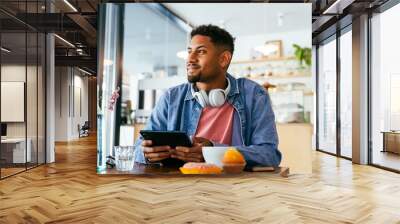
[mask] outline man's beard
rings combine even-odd
[[[188,82],[193,83],[200,82],[202,81],[201,77],[201,73],[194,75],[190,75],[188,74],[187,76]]]
[[[187,70],[187,78],[189,83],[194,83],[198,82],[207,83],[214,81],[217,76],[215,75],[219,72],[217,68],[213,69],[209,69],[205,74],[203,70],[197,71],[195,71],[191,73]],[[210,72],[212,73],[209,73]]]

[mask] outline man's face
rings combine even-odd
[[[221,65],[221,50],[214,45],[211,41],[210,37],[201,35],[195,35],[191,40],[190,44],[188,48],[188,58],[186,62],[188,81],[193,83],[196,82],[209,82],[215,79],[224,69]]]

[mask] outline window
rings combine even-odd
[[[4,13],[0,13],[0,40],[1,54],[0,61],[1,101],[0,110],[1,112],[2,138],[0,146],[0,178],[4,178],[37,166],[45,162],[45,62],[46,56],[45,47],[46,41],[45,34],[33,28],[28,27],[11,16]],[[8,2],[0,3],[1,6],[9,6],[15,10],[18,15],[22,17],[27,13],[40,13],[44,10],[40,6],[44,4],[44,1],[27,2],[19,2],[17,8],[11,6],[15,6],[15,2]]]
[[[336,153],[336,83],[336,41],[333,36],[331,41],[319,46],[318,51],[318,134],[318,149],[324,151],[332,153]]]
[[[400,45],[398,41],[400,38],[400,34],[395,28],[400,20],[400,5],[397,5],[379,14],[375,14],[371,19],[372,38],[372,63],[371,86],[372,90],[371,105],[372,110],[371,112],[372,156],[371,154],[373,164],[397,170],[400,170],[400,107],[399,103],[400,87],[400,65],[398,61],[398,53],[400,50]]]
[[[351,29],[347,32],[346,32],[340,36],[340,122],[341,120],[340,129],[340,141],[341,145],[340,150],[342,156],[350,158],[352,157],[352,34]]]

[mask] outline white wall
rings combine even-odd
[[[69,114],[68,113],[68,102],[69,98],[68,93],[69,80],[68,71],[69,71],[67,67],[56,67],[55,70],[55,141],[68,141],[68,134],[67,122]]]
[[[55,114],[56,126],[55,141],[67,141],[79,138],[78,137],[78,124],[83,125],[85,121],[88,121],[88,78],[84,76],[79,70],[69,67],[56,67],[56,75],[55,108]],[[80,114],[80,109],[82,110]]]
[[[247,60],[251,58],[251,49],[255,46],[263,45],[267,41],[278,40],[282,40],[282,46],[283,56],[294,56],[294,50],[292,44],[297,44],[303,47],[307,47],[311,48],[311,39],[312,39],[310,30],[298,30],[300,31],[283,32],[277,33],[273,33],[258,35],[244,36],[240,36],[236,37],[235,42],[235,50],[234,55],[232,61],[241,60]]]
[[[77,69],[76,71],[75,69],[74,82],[75,90],[74,92],[75,96],[73,96],[75,101],[75,105],[74,107],[75,113],[72,114],[76,115],[73,117],[72,130],[71,134],[74,138],[78,137],[78,130],[77,128],[78,124],[83,125],[85,121],[88,121],[88,78],[86,77],[81,76],[82,73],[76,74]],[[80,94],[79,92],[80,89]]]
[[[7,137],[12,138],[25,138],[25,134],[29,140],[30,144],[32,158],[32,162],[36,162],[36,158],[39,158],[39,163],[44,163],[44,135],[45,119],[43,111],[44,109],[44,83],[42,69],[41,67],[17,64],[3,64],[1,67],[1,81],[7,82],[24,82],[26,86],[26,109],[25,106],[21,109],[27,111],[21,111],[26,113],[26,120],[23,122],[7,122]],[[12,113],[11,108],[1,108],[2,112]],[[2,95],[2,98],[7,96]],[[37,157],[37,152],[40,155]]]
[[[25,78],[26,74],[26,68],[29,75],[36,72],[36,67],[31,66],[25,67],[25,65],[19,65],[16,64],[12,65],[2,65],[1,70],[1,81],[11,81],[26,82]],[[27,94],[27,103],[29,107],[27,115],[27,119],[29,123],[28,126],[28,135],[34,131],[32,130],[36,130],[36,122],[37,117],[36,113],[30,113],[37,110],[32,108],[37,106],[36,101],[36,88],[27,88],[28,93]],[[7,125],[7,137],[25,137],[25,130],[26,122],[8,122]],[[29,86],[33,85],[36,86],[36,81],[29,80]],[[1,108],[1,110],[6,110],[9,108]],[[35,125],[31,122],[34,121]],[[35,138],[36,136],[36,131],[35,132]],[[34,102],[34,104],[31,103]]]
[[[25,76],[26,72],[25,70],[25,66],[19,65],[2,65],[1,70],[1,80],[4,81],[18,81],[25,82]],[[7,123],[7,137],[25,137],[25,126],[26,126],[24,122],[13,122],[11,123]],[[1,108],[1,110],[7,110],[7,108]]]

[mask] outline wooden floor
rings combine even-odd
[[[13,168],[8,168],[10,167],[5,168],[1,168],[1,178],[5,178],[9,176],[14,175],[18,173],[22,172],[28,169],[32,169],[38,166],[36,165],[38,164],[27,164],[27,166],[25,169],[25,165],[19,165],[19,167]]]
[[[375,164],[393,169],[398,170],[400,170],[400,154],[397,154],[389,152],[382,152],[378,150],[377,150],[375,151],[374,151],[372,159],[374,164]]]
[[[1,168],[1,177],[3,178],[17,173],[22,172],[26,170],[25,168]]]
[[[273,176],[259,177],[250,175],[244,178],[171,177],[155,178],[121,176],[115,177],[101,177],[96,174],[96,141],[93,136],[80,141],[57,145],[56,154],[56,163],[40,167],[0,181],[0,223],[172,223],[380,223],[400,223],[400,175],[372,167],[353,165],[349,161],[316,152],[313,166],[314,173],[310,175],[293,175],[288,178]]]

